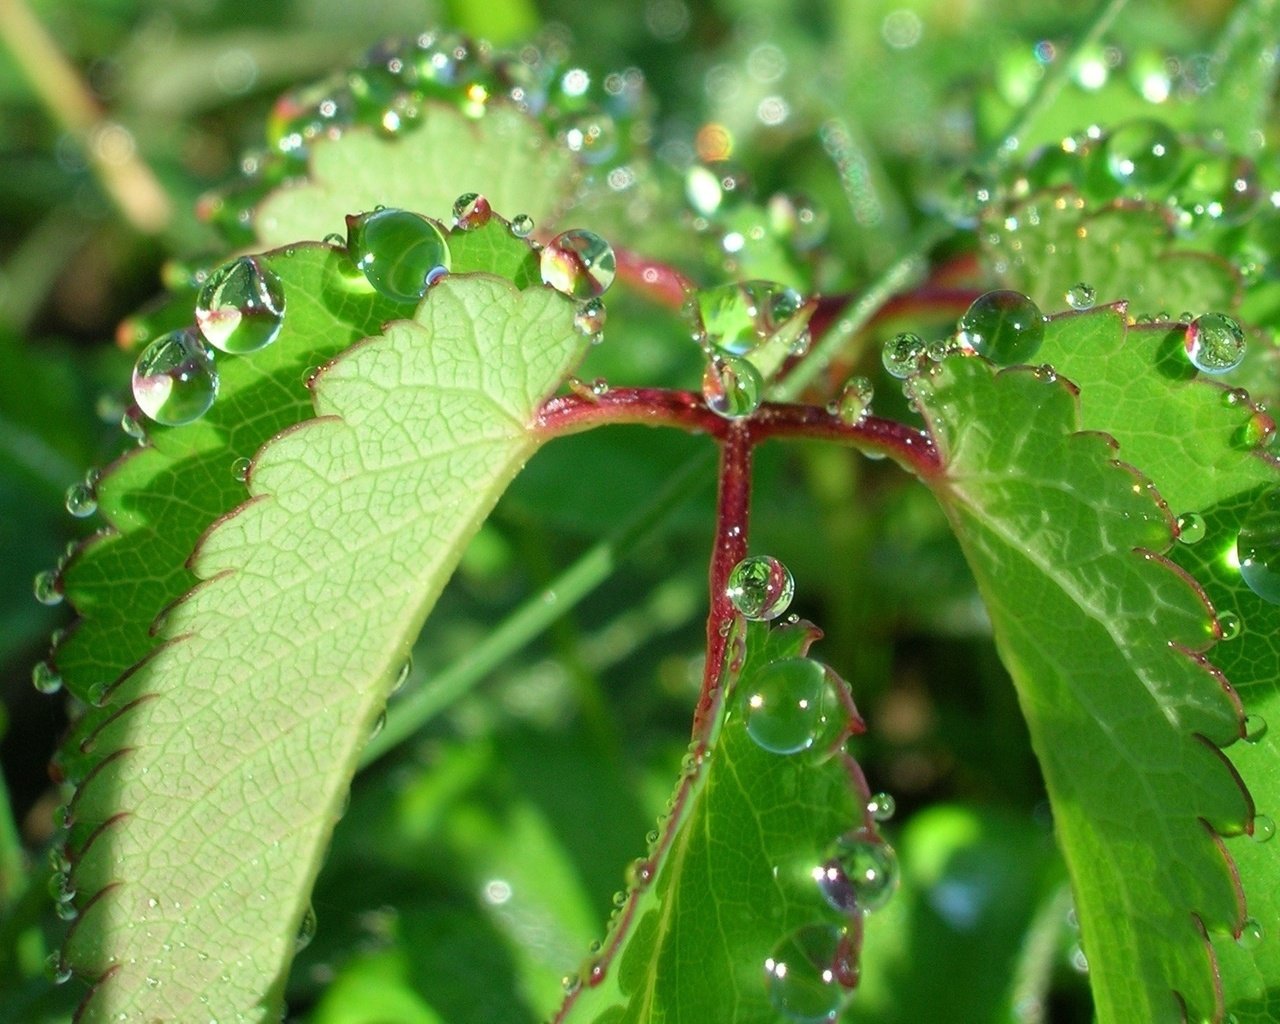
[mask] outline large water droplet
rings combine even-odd
[[[1104,141],[1103,147],[1108,171],[1117,182],[1140,189],[1150,188],[1169,181],[1179,169],[1181,146],[1175,133],[1166,125],[1153,119],[1137,119],[1121,125],[1112,131]]]
[[[450,254],[444,233],[433,221],[401,209],[388,208],[347,218],[349,254],[372,286],[381,294],[394,301],[406,303],[416,302],[424,295],[431,281],[450,267]]]
[[[1231,317],[1221,313],[1207,313],[1195,318],[1187,328],[1184,345],[1189,359],[1196,368],[1208,374],[1223,374],[1239,366],[1245,356],[1246,344],[1244,333],[1238,322]]]
[[[697,320],[706,341],[720,351],[733,355],[746,355],[785,325],[800,312],[804,305],[803,297],[793,289],[771,281],[749,280],[706,289],[698,293],[694,302]]]
[[[777,945],[766,960],[764,966],[769,997],[774,1007],[786,1020],[802,1024],[819,1024],[836,1020],[847,996],[847,990],[856,983],[858,968],[844,929],[829,924],[813,924],[801,927]]]
[[[41,571],[35,575],[33,583],[33,592],[36,599],[39,603],[49,606],[59,605],[64,600],[58,572],[52,569]]]
[[[703,375],[702,392],[707,405],[710,410],[727,419],[739,419],[750,415],[759,407],[765,386],[760,373],[752,363],[742,358],[713,354]]]
[[[69,514],[77,518],[87,518],[96,512],[98,504],[94,487],[86,481],[73,484],[67,490],[65,496],[65,506]]]
[[[909,332],[901,332],[886,343],[882,351],[882,363],[889,374],[901,380],[918,371],[921,360],[926,357],[928,346],[919,335]]]
[[[746,618],[753,621],[768,621],[777,618],[788,609],[794,594],[794,581],[791,573],[781,561],[770,556],[750,556],[739,562],[730,572],[727,583],[726,593],[736,610]]]
[[[1045,331],[1043,315],[1037,305],[1026,295],[1013,290],[999,290],[986,293],[974,301],[959,322],[960,338],[963,344],[978,354],[1001,366],[1028,362],[1041,347]]]
[[[232,354],[242,354],[257,351],[275,340],[283,323],[285,310],[285,298],[283,286],[278,276],[255,257],[245,256],[221,267],[211,274],[200,291],[195,308],[196,321],[206,340],[217,349]]]
[[[870,912],[882,908],[895,893],[899,880],[899,866],[895,851],[880,836],[866,828],[860,828],[837,839],[825,863],[815,871],[815,878],[824,897],[832,907],[848,914],[856,910]]]
[[[1256,595],[1273,604],[1280,604],[1280,489],[1273,489],[1259,497],[1245,515],[1235,546],[1242,579]]]
[[[1068,305],[1073,309],[1079,311],[1092,307],[1096,299],[1096,291],[1090,284],[1080,282],[1067,289],[1065,296]]]
[[[41,661],[32,669],[32,679],[33,685],[38,692],[45,694],[55,694],[62,688],[63,681],[60,675],[48,661]]]
[[[488,201],[484,196],[477,193],[464,193],[455,200],[452,210],[455,223],[458,228],[465,231],[473,230],[481,227],[488,223],[492,215],[491,207]]]
[[[771,753],[787,755],[822,746],[836,735],[846,724],[847,710],[840,700],[825,665],[808,658],[789,658],[770,663],[744,682],[743,710],[747,732],[758,745]]]
[[[195,421],[211,407],[217,395],[219,380],[212,353],[196,329],[186,328],[163,335],[144,349],[134,368],[132,378],[132,392],[140,410],[157,423],[168,426],[178,426]]]
[[[581,229],[572,229],[555,236],[542,250],[540,256],[540,274],[543,282],[563,293],[580,300],[592,299],[601,295],[608,289],[616,274],[616,262],[614,252],[609,243],[593,232]]]

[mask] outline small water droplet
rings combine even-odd
[[[909,332],[901,332],[886,343],[882,351],[882,361],[887,372],[895,378],[904,379],[918,371],[921,360],[927,355],[927,345],[919,335]]]
[[[857,426],[862,424],[869,414],[874,395],[874,387],[871,381],[863,376],[855,376],[846,382],[837,400],[836,411],[840,419],[849,426]]]
[[[1241,948],[1248,950],[1256,949],[1262,942],[1265,936],[1264,928],[1255,918],[1246,918],[1236,939]]]
[[[860,828],[845,835],[836,841],[826,860],[813,874],[823,896],[832,907],[844,913],[859,911],[872,912],[885,906],[896,891],[899,881],[899,864],[895,851],[877,834],[866,828]]]
[[[68,982],[72,976],[72,970],[64,961],[60,953],[54,952],[49,955],[45,961],[46,969],[54,985],[62,985]]]
[[[389,693],[393,694],[401,690],[409,678],[411,674],[413,666],[413,660],[412,655],[409,655],[400,666],[394,679]]]
[[[345,236],[337,232],[332,232],[325,235],[322,241],[328,245],[337,248],[345,249],[346,245],[346,240]]]
[[[87,700],[90,705],[97,707],[103,707],[109,702],[111,686],[109,682],[101,680],[91,684],[87,692]]]
[[[1175,133],[1167,125],[1152,119],[1137,119],[1121,125],[1109,133],[1101,145],[1108,171],[1116,182],[1142,190],[1166,183],[1178,172],[1182,148]]]
[[[532,217],[526,214],[517,214],[510,222],[510,229],[512,234],[519,238],[527,238],[532,232],[535,225]]]
[[[299,953],[308,947],[314,938],[318,926],[317,917],[313,905],[309,903],[301,920],[295,939],[294,952]]]
[[[251,467],[251,460],[245,456],[234,460],[231,467],[232,476],[238,483],[245,483],[248,479]]]
[[[1187,328],[1184,343],[1188,358],[1197,369],[1208,374],[1223,374],[1239,366],[1245,356],[1246,344],[1244,333],[1238,322],[1231,317],[1220,313],[1206,313],[1195,318]],[[1237,398],[1233,404],[1237,404],[1242,400]]]
[[[120,424],[121,430],[128,436],[140,443],[144,441],[146,437],[145,428],[141,420],[131,410],[127,410],[121,415]]]
[[[385,727],[387,719],[387,713],[385,709],[379,713],[371,728],[368,739],[371,740],[380,734]]]
[[[1238,615],[1231,612],[1223,612],[1216,617],[1222,634],[1221,639],[1225,641],[1235,639],[1240,635],[1242,628],[1242,622]]]
[[[759,406],[765,386],[760,373],[752,363],[742,358],[713,354],[703,375],[702,392],[708,408],[713,412],[727,419],[739,419],[751,415]]]
[[[868,802],[867,809],[872,818],[878,822],[884,822],[890,820],[896,812],[896,801],[890,793],[880,792],[873,795]]]
[[[847,710],[841,701],[825,666],[811,659],[798,657],[778,660],[764,667],[743,682],[743,711],[747,733],[760,747],[774,754],[787,755],[825,746],[847,723]]]
[[[578,305],[574,315],[574,326],[578,333],[583,335],[597,337],[601,334],[606,321],[606,310],[602,300],[597,297],[588,300]]]
[[[540,275],[543,282],[563,293],[579,300],[586,300],[598,297],[608,289],[616,274],[616,262],[614,252],[609,243],[594,233],[580,228],[559,233],[540,252]]]
[[[1267,842],[1274,837],[1276,830],[1276,823],[1270,816],[1261,814],[1254,817],[1252,837],[1256,842]]]
[[[48,881],[48,891],[53,900],[60,903],[66,903],[75,899],[76,891],[71,882],[69,873],[60,871],[55,873]]]
[[[1090,284],[1080,282],[1067,289],[1065,296],[1067,304],[1073,309],[1078,311],[1087,309],[1092,307],[1096,299],[1096,291]]]
[[[1275,438],[1277,429],[1275,420],[1269,413],[1261,410],[1253,413],[1238,432],[1238,444],[1245,449],[1270,446]]]
[[[794,581],[791,573],[781,561],[770,556],[750,556],[739,562],[730,572],[727,583],[726,594],[736,610],[746,618],[753,621],[769,621],[783,614],[791,603],[794,593]]]
[[[488,201],[483,195],[476,193],[464,193],[455,200],[452,209],[455,224],[460,230],[467,231],[482,227],[490,221],[492,214],[491,206]]]
[[[85,482],[80,482],[70,486],[65,495],[65,506],[69,514],[77,518],[85,518],[94,514],[99,506],[93,486]]]
[[[62,687],[64,681],[49,661],[41,661],[35,665],[32,671],[32,680],[34,688],[39,692],[45,694],[56,694]]]
[[[1184,544],[1191,545],[1196,544],[1204,538],[1207,528],[1204,518],[1197,513],[1185,513],[1177,518],[1176,522],[1178,533],[1178,540]]]
[[[246,255],[211,272],[199,293],[195,308],[196,322],[205,339],[216,348],[230,354],[245,354],[260,350],[275,340],[284,322],[285,300],[283,285],[279,277],[258,258]]]
[[[848,989],[856,984],[858,969],[851,946],[843,929],[827,924],[814,924],[801,927],[775,946],[764,964],[766,986],[773,1006],[786,1020],[800,1024],[819,1024],[836,1020],[847,998]]]
[[[1257,743],[1266,735],[1268,727],[1264,717],[1251,713],[1244,718],[1244,740],[1249,743]]]
[[[61,603],[64,597],[61,587],[59,576],[56,570],[48,569],[35,574],[33,585],[34,596],[39,603],[49,606],[55,606]]]
[[[218,393],[219,379],[212,353],[197,330],[188,328],[165,334],[149,345],[139,357],[132,374],[132,393],[141,411],[154,421],[167,426],[180,426],[197,420],[211,407]]]
[[[387,208],[347,218],[348,249],[356,265],[378,293],[396,302],[413,303],[422,298],[430,284],[428,277],[438,268],[449,269],[450,255],[445,234],[435,222],[406,210]]]
[[[1241,578],[1256,595],[1272,604],[1280,604],[1280,487],[1266,492],[1257,499],[1244,516],[1241,529],[1236,542],[1236,551]]]
[[[1044,339],[1044,318],[1038,306],[1027,295],[1011,290],[998,290],[985,293],[974,301],[959,322],[960,340],[967,348],[1001,366],[1026,363],[1037,353]]]
[[[579,975],[574,973],[563,976],[561,983],[562,989],[566,996],[571,996],[577,993],[582,987],[582,983]]]
[[[1089,970],[1088,960],[1081,944],[1078,942],[1072,945],[1068,955],[1068,961],[1073,970],[1081,974],[1087,974]]]
[[[1233,388],[1223,392],[1223,403],[1229,407],[1237,407],[1250,401],[1250,396],[1247,390],[1242,388]]]

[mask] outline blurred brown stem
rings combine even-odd
[[[0,0],[0,39],[7,46],[30,86],[57,122],[83,148],[103,188],[129,224],[143,234],[157,234],[166,228],[172,217],[172,203],[151,169],[137,156],[131,134],[108,118],[89,88],[24,0]]]

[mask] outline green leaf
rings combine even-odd
[[[956,358],[916,382],[915,393],[939,443],[946,471],[932,483],[961,541],[988,607],[1002,658],[1013,676],[1052,801],[1058,835],[1072,878],[1099,1022],[1169,1021],[1217,1019],[1222,1006],[1206,931],[1238,929],[1243,915],[1242,897],[1218,834],[1246,828],[1251,808],[1242,786],[1217,748],[1240,735],[1240,712],[1223,680],[1202,656],[1215,637],[1212,613],[1199,590],[1162,555],[1172,541],[1171,519],[1140,475],[1115,457],[1130,454],[1101,433],[1082,432],[1074,388],[1061,377],[1023,367],[996,373],[982,360]],[[1077,318],[1092,326],[1095,346],[1123,333],[1123,322],[1111,315]]]
[[[1175,514],[1197,514],[1205,521],[1204,539],[1177,545],[1169,555],[1198,581],[1219,613],[1237,615],[1242,625],[1239,635],[1214,647],[1212,660],[1240,694],[1247,712],[1273,724],[1280,722],[1280,608],[1259,598],[1243,583],[1235,559],[1235,540],[1248,509],[1259,496],[1280,484],[1280,472],[1273,452],[1247,445],[1246,436],[1257,409],[1247,401],[1230,401],[1226,386],[1188,373],[1183,350],[1184,328],[1154,325],[1125,331],[1119,311],[1101,309],[1085,317],[1063,317],[1055,320],[1040,354],[1079,386],[1083,426],[1109,433],[1119,441],[1121,455],[1149,475]],[[1243,1024],[1268,1020],[1280,1009],[1280,947],[1270,940],[1254,947],[1215,935],[1215,948],[1222,966],[1227,1004]],[[1249,915],[1264,924],[1280,920],[1280,896],[1273,881],[1276,846],[1242,837],[1228,844],[1242,879]],[[1257,742],[1234,745],[1230,754],[1261,812],[1276,818],[1280,809],[1280,748],[1271,729]]]
[[[539,224],[553,220],[567,206],[578,175],[569,150],[553,145],[535,121],[510,105],[496,104],[481,119],[473,121],[448,105],[428,103],[424,108],[422,125],[400,137],[389,138],[361,128],[349,128],[336,138],[318,140],[313,147],[308,180],[282,186],[258,206],[254,221],[261,245],[283,245],[302,238],[318,239],[341,229],[346,215],[370,210],[379,205],[399,207],[437,217],[447,217],[458,195],[472,191],[486,196],[493,208],[510,218],[525,212]]]
[[[1082,281],[1095,289],[1097,304],[1126,300],[1136,312],[1175,317],[1184,310],[1229,312],[1241,301],[1238,274],[1224,259],[1207,253],[1180,251],[1175,244],[1171,214],[1157,205],[1118,201],[1093,210],[1073,191],[1064,190],[1035,195],[990,217],[980,231],[985,259],[1005,286],[1025,292],[1047,311],[1066,309],[1065,292]]]
[[[280,1011],[284,980],[317,871],[356,764],[404,658],[470,536],[539,441],[530,428],[538,407],[580,356],[586,340],[573,329],[573,304],[549,288],[524,291],[496,277],[453,275],[432,289],[411,321],[398,321],[328,365],[315,384],[316,418],[276,437],[256,454],[250,477],[250,498],[203,535],[191,563],[199,583],[164,617],[158,649],[112,689],[108,717],[90,739],[99,764],[80,787],[72,807],[77,829],[90,834],[76,849],[72,884],[87,902],[67,945],[69,961],[98,982],[82,1013],[83,1021],[113,1020],[118,1016],[272,1020]]]
[[[584,963],[580,977],[584,985],[569,999],[557,1020],[625,1024],[651,1021],[702,1021],[704,1024],[773,1024],[779,1017],[768,988],[765,962],[791,934],[813,925],[837,932],[846,929],[856,951],[860,939],[860,914],[845,917],[824,900],[813,874],[826,860],[837,837],[859,827],[875,828],[866,811],[865,785],[860,772],[843,750],[824,760],[812,751],[786,755],[768,751],[751,738],[744,725],[743,693],[755,675],[780,659],[804,656],[819,631],[807,623],[770,629],[756,623],[748,627],[745,654],[732,654],[741,641],[738,633],[730,641],[731,658],[741,659],[741,667],[725,669],[728,690],[719,734],[700,758],[692,752],[655,851],[648,860],[637,863],[652,870],[652,882],[634,889],[616,918],[603,954]],[[847,702],[847,687],[842,680],[835,683]]]

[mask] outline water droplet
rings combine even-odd
[[[1216,222],[1226,225],[1237,225],[1245,222],[1256,209],[1262,197],[1262,189],[1253,163],[1245,157],[1223,153],[1208,153],[1193,162],[1172,188],[1168,203],[1178,211],[1179,221],[1189,228]]]
[[[700,333],[708,343],[721,352],[737,356],[748,354],[800,313],[804,306],[803,297],[795,290],[775,282],[763,280],[750,280],[718,286],[700,291],[690,303],[689,310]]]
[[[1112,131],[1103,142],[1102,149],[1105,157],[1107,169],[1116,182],[1142,190],[1166,183],[1178,172],[1182,147],[1175,133],[1166,125],[1153,119],[1137,119],[1121,125]]]
[[[1189,359],[1196,368],[1208,374],[1223,374],[1239,366],[1245,356],[1246,344],[1245,336],[1238,322],[1231,317],[1221,313],[1207,313],[1196,317],[1187,328],[1184,345]]]
[[[1087,309],[1092,307],[1096,299],[1096,291],[1090,284],[1080,282],[1067,289],[1065,296],[1067,304],[1073,309],[1078,311]]]
[[[1249,743],[1257,743],[1266,735],[1268,726],[1264,718],[1260,715],[1250,714],[1244,718],[1244,740]]]
[[[1236,543],[1236,551],[1242,579],[1255,594],[1269,603],[1280,604],[1280,489],[1272,489],[1258,498],[1245,515]]]
[[[102,707],[109,703],[110,699],[111,684],[106,681],[100,680],[90,685],[86,695],[88,703],[95,707]]]
[[[581,301],[601,296],[608,288],[616,275],[616,263],[613,249],[604,239],[592,232],[581,229],[572,229],[555,236],[542,250],[540,256],[540,275],[543,282],[563,293]]]
[[[531,234],[534,228],[534,223],[533,218],[526,214],[519,214],[510,221],[510,229],[513,235],[519,238],[526,238]]]
[[[444,233],[435,222],[405,210],[388,208],[347,218],[348,249],[357,266],[376,290],[390,300],[406,303],[417,302],[425,293],[430,283],[429,276],[438,268],[449,269],[450,254]]]
[[[1081,974],[1087,974],[1089,970],[1088,960],[1081,944],[1077,942],[1072,945],[1068,955],[1068,960],[1072,969]]]
[[[60,953],[54,952],[49,955],[45,961],[46,969],[51,979],[55,985],[63,985],[72,978],[72,970],[64,961]]]
[[[301,920],[298,931],[295,937],[295,944],[294,950],[297,954],[307,948],[314,938],[318,926],[317,917],[313,905],[309,903]]]
[[[896,811],[896,801],[890,793],[881,792],[873,795],[868,802],[867,809],[872,818],[878,822],[884,822],[890,820]]]
[[[1176,523],[1179,541],[1185,544],[1192,545],[1197,543],[1205,537],[1207,527],[1204,518],[1196,513],[1186,513],[1177,517]]]
[[[384,708],[375,720],[369,734],[368,740],[371,740],[380,734],[385,727],[387,719],[387,713]]]
[[[96,512],[98,505],[94,487],[86,482],[80,482],[70,486],[65,495],[65,506],[69,514],[77,518],[87,518]]]
[[[738,419],[748,416],[758,408],[765,387],[763,379],[754,365],[747,360],[732,356],[713,354],[703,377],[702,392],[708,408],[715,413],[727,419]]]
[[[180,426],[197,420],[211,407],[218,393],[219,379],[212,353],[196,329],[186,328],[165,334],[149,345],[139,357],[132,374],[132,393],[141,411],[154,421],[167,426]]]
[[[1238,432],[1238,442],[1240,446],[1246,449],[1269,446],[1276,437],[1276,423],[1273,417],[1265,411],[1257,411],[1252,414]]]
[[[919,335],[909,332],[903,332],[898,334],[885,345],[882,351],[882,362],[888,373],[897,378],[904,379],[918,371],[921,360],[927,353],[927,345]]]
[[[823,746],[845,726],[847,714],[825,666],[814,660],[799,657],[779,660],[764,667],[744,682],[743,710],[747,732],[758,745],[771,753],[787,755]]]
[[[322,241],[327,245],[345,250],[346,242],[345,236],[337,232],[332,232],[325,235]]]
[[[49,569],[41,571],[35,575],[33,583],[34,596],[39,603],[49,606],[59,605],[64,599],[59,576],[56,570]]]
[[[1252,838],[1257,842],[1267,842],[1274,837],[1276,830],[1276,822],[1268,815],[1254,815]]]
[[[455,200],[452,209],[455,224],[460,230],[467,231],[482,227],[490,221],[492,214],[492,209],[487,199],[483,195],[476,193],[464,193]]]
[[[578,333],[588,336],[598,336],[602,331],[606,321],[606,310],[601,298],[592,298],[578,305],[574,315],[574,326]]]
[[[575,973],[563,976],[561,983],[563,992],[567,996],[571,996],[578,992],[582,986],[580,976]]]
[[[141,420],[127,409],[121,416],[120,425],[123,432],[131,438],[141,443],[146,437],[145,428]]]
[[[567,147],[589,165],[596,166],[608,162],[619,150],[619,131],[612,117],[603,112],[589,112],[571,116],[564,121],[560,136]]]
[[[1247,390],[1242,388],[1231,388],[1223,393],[1223,401],[1226,406],[1231,407],[1237,407],[1250,401],[1250,396]]]
[[[998,290],[986,293],[974,301],[959,322],[960,340],[967,348],[1001,366],[1028,362],[1038,351],[1044,339],[1044,318],[1038,306],[1027,295],[1011,290]]]
[[[846,913],[857,911],[872,912],[885,906],[896,890],[899,882],[899,865],[895,850],[877,834],[866,828],[860,828],[838,839],[823,865],[815,870],[814,876],[824,897],[832,907]]]
[[[33,685],[38,692],[45,694],[55,694],[62,688],[63,681],[60,675],[48,661],[41,661],[35,665],[32,671],[32,679]]]
[[[235,459],[231,467],[231,472],[234,479],[240,483],[245,483],[248,479],[251,467],[251,459],[244,457]]]
[[[835,406],[836,413],[845,425],[856,426],[862,424],[869,414],[874,394],[874,386],[868,378],[861,376],[855,376],[847,381],[840,393]]]
[[[770,556],[750,556],[739,562],[730,572],[727,583],[726,594],[736,610],[746,618],[753,621],[770,621],[782,615],[790,605],[794,594],[794,581],[791,573],[781,561]]]
[[[764,962],[767,989],[773,1006],[786,1020],[803,1024],[819,1024],[836,1020],[846,1000],[848,989],[856,984],[858,969],[846,931],[833,925],[813,924],[801,927],[777,945]]]
[[[1242,623],[1239,616],[1231,612],[1224,612],[1216,616],[1221,633],[1221,639],[1225,641],[1233,640],[1240,635],[1242,628]]]
[[[230,354],[244,354],[260,350],[275,340],[284,321],[285,307],[284,289],[279,277],[256,257],[245,256],[223,266],[211,273],[201,289],[195,307],[196,322],[205,339],[216,348]]]
[[[413,663],[412,655],[410,654],[401,665],[393,681],[389,693],[393,694],[401,690],[409,678],[412,671]]]
[[[53,900],[60,903],[72,902],[76,895],[76,891],[67,872],[60,871],[53,874],[48,881],[48,891]]]
[[[1244,949],[1250,950],[1255,949],[1260,945],[1264,938],[1265,934],[1263,927],[1256,919],[1246,918],[1236,939],[1237,943]]]

